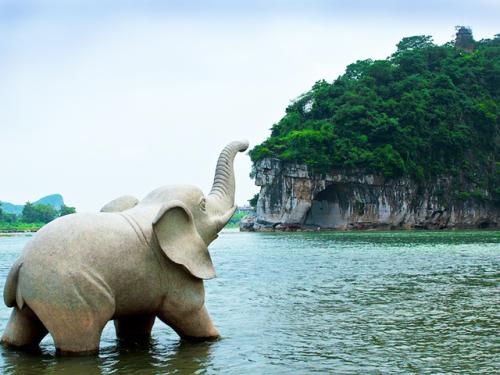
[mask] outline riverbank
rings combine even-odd
[[[250,229],[239,227],[240,232],[263,232],[267,233],[280,232],[322,232],[320,233],[337,232],[453,232],[466,231],[475,232],[473,231],[482,232],[500,232],[500,227],[480,228],[463,228],[459,227],[449,228],[422,228],[418,227],[406,228],[389,228],[385,227],[371,228],[361,228],[339,229],[331,228],[309,227],[302,227],[291,225],[281,226],[275,228],[261,228],[257,230]]]
[[[0,234],[5,234],[26,233],[30,233],[38,231],[43,225],[46,225],[43,223],[0,223]]]
[[[240,222],[240,231],[245,232],[367,232],[406,231],[461,231],[465,230],[470,231],[500,231],[500,227],[496,226],[486,226],[482,227],[469,225],[443,226],[428,226],[424,225],[402,226],[397,226],[385,224],[377,224],[360,222],[335,228],[312,225],[292,223],[289,224],[281,223],[258,222],[254,215],[253,217],[243,218]]]

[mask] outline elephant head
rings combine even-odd
[[[232,216],[236,208],[234,204],[235,187],[233,161],[237,153],[244,151],[248,148],[248,141],[234,141],[225,147],[218,158],[213,185],[209,194],[205,197],[201,190],[194,186],[184,185],[167,186],[154,190],[139,203],[129,197],[124,197],[109,203],[105,207],[122,207],[121,202],[127,202],[135,207],[132,211],[145,207],[156,212],[152,221],[152,231],[157,242],[164,254],[173,262],[183,266],[194,276],[201,279],[209,279],[215,277],[215,272],[207,246],[217,237],[217,233],[223,228]]]

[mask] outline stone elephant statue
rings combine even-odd
[[[219,156],[212,189],[206,198],[197,187],[185,185],[165,186],[152,191],[141,201],[129,196],[119,198],[104,206],[100,213],[76,213],[59,218],[43,227],[26,246],[22,254],[10,270],[4,289],[4,303],[13,309],[1,340],[5,344],[18,347],[36,346],[47,333],[52,335],[58,354],[98,353],[101,333],[108,320],[114,320],[117,336],[122,339],[149,337],[156,316],[171,327],[183,338],[200,340],[217,338],[219,334],[213,324],[204,304],[204,280],[216,277],[208,247],[235,212],[234,197],[235,188],[233,163],[236,153],[247,149],[248,141],[235,141],[226,146]]]

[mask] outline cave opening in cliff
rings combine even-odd
[[[310,208],[306,216],[305,223],[306,225],[317,226],[327,229],[332,229],[344,224],[345,220],[342,213],[349,206],[349,202],[347,198],[349,195],[349,191],[346,184],[338,183],[334,183],[329,185],[323,190],[317,193],[314,197]],[[357,209],[362,209],[362,207],[358,207]]]

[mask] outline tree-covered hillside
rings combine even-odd
[[[50,194],[52,195],[45,196],[36,201],[31,204],[34,205],[47,205],[52,206],[52,208],[59,211],[64,204],[64,198],[59,194]],[[4,202],[0,200],[0,205],[4,212],[17,215],[21,215],[23,211],[24,205],[20,205],[14,204],[8,202]]]
[[[12,232],[35,231],[39,229],[45,224],[59,217],[74,213],[76,212],[75,207],[65,206],[62,196],[58,194],[48,196],[44,197],[33,203],[28,202],[24,205],[15,205],[8,203],[0,202],[0,233],[5,232]],[[21,207],[20,212],[17,208]]]
[[[474,45],[466,50],[451,42],[438,47],[429,36],[415,36],[402,39],[398,44],[396,52],[385,60],[362,60],[348,66],[345,73],[333,82],[319,81],[306,93],[293,102],[286,110],[286,114],[273,128],[269,138],[249,152],[253,162],[269,157],[306,164],[320,172],[336,170],[374,172],[390,178],[409,175],[421,184],[439,175],[458,176],[493,194],[500,194],[499,150],[500,39],[498,35],[494,38],[470,43]]]

